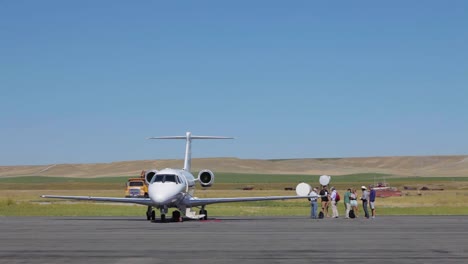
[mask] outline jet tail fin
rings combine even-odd
[[[146,139],[185,139],[186,141],[186,147],[184,163],[184,167],[183,169],[190,172],[191,166],[191,140],[194,139],[235,139],[232,137],[212,136],[195,136],[190,133],[192,132],[186,132],[186,136],[173,136],[155,137],[151,137]]]

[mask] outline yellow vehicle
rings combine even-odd
[[[131,178],[127,180],[125,193],[125,197],[130,198],[130,197],[135,198],[135,197],[144,198],[142,197],[147,198],[148,196],[148,186],[146,182],[143,173],[143,177],[137,178]]]

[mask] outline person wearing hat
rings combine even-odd
[[[362,195],[361,199],[363,204],[363,208],[365,215],[366,218],[369,218],[368,207],[369,194],[366,187],[361,185]]]
[[[311,205],[311,217],[312,219],[316,219],[318,218],[317,214],[318,202],[317,204],[318,194],[318,189],[314,187],[310,194],[308,195],[312,196],[316,196],[314,197],[309,198]]]

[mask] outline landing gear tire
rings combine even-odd
[[[152,211],[153,211],[151,206],[149,206],[147,207],[146,216],[148,221],[151,220]]]
[[[165,214],[161,214],[161,222],[165,222],[166,220],[166,215]]]
[[[208,215],[207,210],[202,209],[202,211],[201,209],[199,213],[200,215],[204,214],[205,216],[201,219],[206,220],[208,219]]]
[[[154,210],[152,210],[151,215],[151,220],[154,221],[156,220],[156,214]]]
[[[181,215],[180,211],[173,211],[172,214],[172,221],[175,222],[182,222],[181,219]]]

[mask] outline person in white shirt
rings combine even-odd
[[[331,190],[332,192],[330,196],[331,200],[332,208],[332,217],[334,218],[338,218],[339,214],[338,214],[336,198],[337,193],[335,187],[332,187]]]
[[[317,211],[318,205],[317,200],[319,196],[318,195],[318,190],[317,188],[313,188],[313,189],[309,195],[312,196],[316,196],[314,197],[309,198],[311,206],[311,217],[312,219],[316,219],[318,218]]]
[[[368,207],[369,194],[366,187],[365,186],[361,186],[362,192],[362,197],[361,197],[364,213],[366,218],[369,218]]]
[[[354,189],[351,189],[350,200],[350,204],[354,214],[357,219],[358,216],[358,206],[357,197],[358,197],[356,193],[356,189],[352,188]]]

